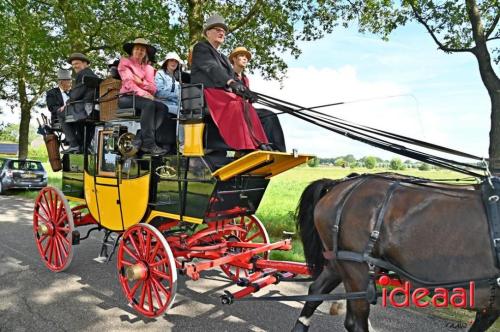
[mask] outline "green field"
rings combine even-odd
[[[295,231],[295,225],[293,217],[300,196],[306,186],[313,181],[318,179],[325,178],[337,179],[342,178],[353,172],[360,173],[368,173],[387,172],[387,169],[375,169],[369,170],[365,168],[355,168],[355,169],[335,167],[298,167],[277,176],[272,179],[261,204],[257,212],[257,216],[265,225],[272,239],[277,240],[282,239],[282,231]],[[459,179],[464,178],[464,175],[451,171],[443,170],[420,171],[417,169],[410,169],[397,172],[401,174],[433,179]],[[274,252],[272,258],[277,259],[281,259],[303,261],[302,247],[300,241],[294,236],[294,247],[292,252]]]

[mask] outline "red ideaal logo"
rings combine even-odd
[[[410,300],[416,306],[421,308],[431,305],[435,307],[447,307],[450,305],[457,308],[465,308],[474,306],[474,297],[475,285],[472,280],[469,284],[469,289],[463,288],[454,288],[451,292],[444,288],[435,288],[429,301],[423,299],[431,295],[431,291],[427,288],[421,287],[411,290],[410,283],[405,281],[402,287],[395,287],[392,291],[382,287],[382,306],[386,307],[389,299],[389,304],[396,308],[409,307],[410,305]],[[379,285],[383,287],[391,285],[391,279],[387,276],[381,276],[378,281]],[[403,295],[404,301],[400,302],[396,301],[396,295]],[[469,294],[470,303],[467,305],[467,294]]]

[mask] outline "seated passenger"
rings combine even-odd
[[[133,108],[135,99],[135,108],[141,111],[140,120],[141,128],[140,133],[133,142],[134,146],[144,152],[158,155],[166,153],[166,150],[156,145],[155,134],[156,129],[161,123],[166,108],[160,101],[155,101],[156,85],[154,81],[154,68],[147,63],[155,52],[155,48],[142,38],[138,38],[131,43],[125,43],[123,48],[129,56],[121,58],[118,67],[118,71],[122,81],[122,85],[120,91],[119,108]]]
[[[265,132],[273,148],[282,152],[286,152],[285,140],[280,122],[276,114],[268,109],[255,108]],[[229,60],[233,66],[233,69],[235,73],[235,80],[242,83],[246,88],[250,89],[248,77],[244,74],[244,70],[251,59],[252,55],[245,47],[237,47],[230,53]]]
[[[228,28],[220,15],[213,15],[207,19],[203,31],[206,41],[199,42],[194,46],[192,54],[191,83],[203,83],[205,88],[205,96],[207,105],[214,122],[217,126],[223,139],[227,145],[236,150],[249,150],[262,149],[269,150],[268,140],[256,112],[251,104],[243,100],[240,96],[245,94],[247,90],[244,85],[234,80],[234,72],[227,58],[218,51],[224,40]]]
[[[175,78],[175,72],[178,68],[181,61],[176,52],[169,52],[166,57],[161,67],[161,69],[157,71],[155,78],[157,89],[155,96],[157,100],[158,100],[165,104],[168,108],[168,112],[177,117],[180,95],[180,83]]]
[[[90,68],[90,61],[83,53],[72,53],[67,61],[71,66],[76,74],[74,83],[69,94],[69,98],[66,103],[65,107],[60,109],[59,117],[61,122],[62,128],[70,147],[66,152],[75,152],[83,150],[84,140],[84,120],[93,112],[97,89],[85,86],[83,79],[85,77],[90,77],[99,78]],[[92,138],[93,130],[87,129],[87,142]],[[71,115],[73,122],[68,122],[66,116]]]
[[[52,127],[57,122],[58,118],[59,109],[64,106],[69,98],[69,92],[71,88],[71,71],[63,69],[59,69],[57,73],[58,85],[57,87],[51,89],[46,92],[46,101],[47,107],[51,114],[51,121]]]

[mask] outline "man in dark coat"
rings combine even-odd
[[[69,98],[69,92],[71,88],[71,71],[63,69],[59,69],[57,74],[58,82],[58,86],[46,92],[46,101],[47,107],[51,114],[51,125],[53,128],[60,127],[60,124],[58,120],[58,110],[65,105],[66,102]]]
[[[251,104],[241,98],[248,89],[241,83],[234,80],[234,72],[227,58],[218,51],[223,42],[228,29],[222,17],[218,15],[212,15],[205,23],[203,32],[207,40],[199,42],[194,46],[192,56],[191,83],[203,83],[205,88],[204,92],[208,108],[213,120],[226,144],[235,150],[251,151],[257,149],[270,149],[266,135],[255,110]]]
[[[94,103],[97,96],[96,90],[98,86],[90,87],[84,83],[84,77],[90,77],[98,79],[97,75],[89,68],[90,60],[84,54],[78,53],[73,53],[67,60],[71,65],[76,74],[73,86],[69,95],[69,99],[66,103],[65,108],[61,109],[59,115],[66,138],[69,141],[70,147],[66,152],[75,152],[82,150],[84,141],[84,120],[90,115],[94,108]],[[88,129],[87,141],[92,137],[92,130]]]

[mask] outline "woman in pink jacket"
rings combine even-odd
[[[137,38],[131,43],[126,43],[123,48],[130,56],[121,58],[118,67],[118,71],[122,81],[122,85],[120,91],[119,108],[132,108],[135,100],[135,108],[141,111],[141,117],[140,121],[141,125],[140,135],[133,142],[134,146],[144,152],[156,155],[164,154],[167,151],[157,145],[155,139],[155,130],[160,124],[158,119],[162,119],[163,115],[166,110],[165,106],[160,102],[154,100],[154,95],[157,90],[154,79],[154,68],[147,63],[152,57],[156,50],[144,38]]]

